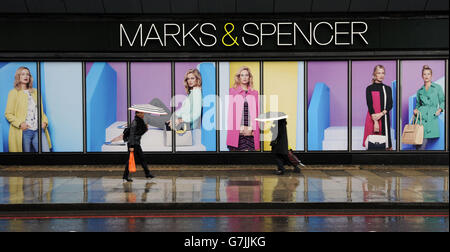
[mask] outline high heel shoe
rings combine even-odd
[[[133,182],[133,180],[127,177],[123,177],[123,181],[124,180],[127,182]]]

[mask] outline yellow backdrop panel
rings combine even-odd
[[[283,112],[288,115],[287,124],[288,142],[289,148],[296,149],[297,104],[298,68],[298,62],[263,62],[263,69],[264,91],[263,109],[264,107],[263,113],[270,111]],[[264,151],[270,151],[271,149],[270,142],[272,135],[270,131],[270,123],[265,125],[264,126]]]

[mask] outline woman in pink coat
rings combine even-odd
[[[234,78],[234,87],[230,88],[229,95],[228,121],[227,144],[229,151],[252,151],[260,149],[260,137],[259,126],[256,120],[255,120],[259,114],[258,91],[253,89],[253,76],[249,68],[244,66],[239,69]]]

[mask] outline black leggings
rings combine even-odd
[[[284,154],[274,153],[275,158],[278,169],[283,171],[285,170],[284,166],[285,164],[289,165],[290,163],[289,159],[287,154]]]
[[[139,160],[143,168],[146,175],[150,173],[150,172],[147,165],[142,149],[140,145],[135,145],[134,148],[134,155],[136,164],[137,164],[137,160]],[[128,178],[129,174],[128,165],[129,162],[127,160],[123,176],[124,178]],[[130,155],[130,151],[128,151],[128,157]],[[129,150],[130,146],[128,146],[128,150]]]

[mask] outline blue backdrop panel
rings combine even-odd
[[[200,63],[198,67],[202,77],[202,94],[203,98],[202,123],[202,133],[201,135],[202,143],[205,147],[207,151],[216,151],[216,101],[215,97],[216,91],[216,78],[215,63],[206,62],[204,63]]]
[[[219,115],[220,113],[220,118],[219,122],[220,124],[219,128],[220,134],[219,132],[220,140],[220,151],[229,151],[226,144],[227,138],[227,132],[228,110],[228,101],[227,96],[229,95],[230,81],[230,69],[229,62],[219,62],[219,86],[220,104],[219,108],[220,110]]]
[[[41,76],[42,96],[44,109],[49,121],[49,131],[53,148],[52,150],[56,152],[83,152],[83,140],[82,85],[82,64],[79,62],[64,63],[60,62],[47,62],[41,64]]]
[[[308,150],[322,150],[322,142],[324,138],[324,133],[325,129],[329,127],[330,123],[330,91],[328,86],[324,83],[318,82],[315,86],[311,99],[308,110]]]
[[[3,140],[3,136],[0,136],[0,152],[4,152]],[[0,133],[3,134],[3,132],[2,127],[3,129],[1,122],[0,125]]]
[[[15,62],[9,63],[5,62],[0,64],[0,152],[9,152],[8,143],[9,129],[10,125],[8,121],[5,116],[5,111],[9,92],[14,88],[14,78],[16,70],[20,67],[24,66],[31,70],[30,71],[34,79],[33,87],[37,89],[37,67],[36,63],[32,62]]]
[[[391,86],[392,88],[393,106],[392,110],[391,111],[391,129],[395,129],[394,130],[395,133],[396,131],[397,122],[396,124],[397,113],[397,95],[396,91],[397,87],[397,82],[395,81],[393,81]],[[391,137],[394,139],[397,137],[394,135]]]
[[[105,141],[105,132],[106,128],[116,121],[117,95],[117,73],[109,64],[102,62],[97,62],[93,64],[86,80],[87,131],[87,151],[94,152],[100,152],[101,148]]]

